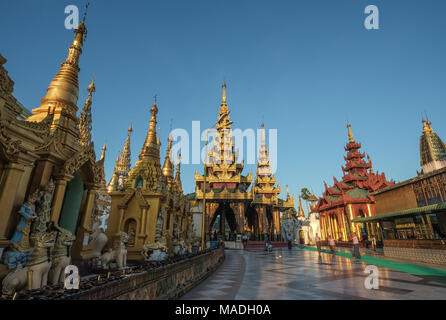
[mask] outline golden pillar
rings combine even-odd
[[[0,192],[0,205],[2,212],[0,222],[0,247],[4,241],[5,246],[10,235],[11,224],[14,218],[14,203],[16,195],[17,189],[19,187],[21,178],[24,171],[24,165],[17,163],[9,163],[4,170],[4,180],[3,180]]]
[[[68,181],[69,181],[74,178],[72,175],[65,175],[61,176],[56,177],[54,194],[53,195],[51,214],[51,221],[58,223],[59,221],[61,211],[64,199],[66,189]]]
[[[91,249],[88,244],[89,241],[83,241],[88,238],[93,232],[91,228],[92,223],[91,219],[95,205],[95,201],[97,189],[91,186],[87,186],[87,196],[85,205],[83,211],[79,214],[81,215],[80,224],[76,230],[76,240],[73,246],[72,253],[73,259],[82,258],[86,256]]]

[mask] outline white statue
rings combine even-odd
[[[29,271],[28,267],[23,268],[21,264],[12,271],[6,275],[2,282],[2,293],[6,295],[13,295],[14,293],[26,288],[28,281],[28,271]]]
[[[102,267],[105,269],[109,269],[109,263],[116,261],[119,269],[124,269],[127,265],[127,251],[126,247],[128,240],[128,235],[124,232],[121,231],[118,245],[113,249],[110,248],[106,253],[102,254],[101,259]]]
[[[71,248],[76,238],[71,232],[62,228],[58,227],[59,231],[52,255],[52,263],[51,268],[49,272],[49,278],[50,284],[55,285],[59,282],[64,282],[65,276],[64,271],[67,266],[71,264]]]

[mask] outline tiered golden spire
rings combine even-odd
[[[257,167],[257,175],[264,176],[269,176],[272,174],[272,170],[270,166],[268,150],[266,147],[265,138],[265,132],[263,120],[261,124],[262,129],[261,134],[261,144],[259,149],[259,153]]]
[[[446,145],[436,133],[431,126],[431,122],[428,118],[426,122],[426,120],[422,119],[423,127],[423,133],[420,139],[420,161],[424,174],[441,168],[446,167]]]
[[[305,214],[303,209],[302,206],[301,197],[299,194],[299,200],[298,213],[298,217],[305,218]]]
[[[120,155],[117,159],[116,161],[115,172],[126,177],[131,168],[131,159],[130,140],[131,132],[133,131],[132,127],[131,123],[128,129],[128,135],[123,148]]]
[[[232,122],[230,120],[229,111],[226,100],[226,84],[227,83],[223,82],[222,87],[222,92],[223,90],[222,97],[222,101],[219,112],[218,119],[216,125],[216,129],[221,133],[222,130],[227,129],[227,130],[231,129]]]
[[[350,144],[351,143],[355,142],[351,128],[351,126],[349,122],[347,122],[348,134]]]
[[[141,161],[143,157],[148,156],[154,156],[158,158],[159,158],[159,146],[157,141],[156,132],[156,124],[157,126],[156,116],[158,112],[158,110],[156,102],[153,105],[150,110],[151,112],[151,118],[149,122],[149,127],[144,144],[143,144],[139,157]]]
[[[165,159],[164,164],[162,170],[163,175],[170,181],[173,179],[173,172],[174,168],[173,163],[171,159],[172,138],[169,134],[168,141],[168,147],[167,147]]]
[[[367,155],[367,158],[370,164],[370,169],[369,170],[370,174],[374,174],[374,172],[371,160],[369,155]]]
[[[105,158],[105,154],[107,147],[106,148],[106,143],[104,143],[104,146],[103,144],[101,155],[100,160],[104,160]]]
[[[178,156],[178,161],[176,169],[175,178],[175,182],[179,191],[182,191],[181,173],[180,171],[181,169],[181,153],[179,153]]]
[[[26,120],[31,121],[41,121],[49,114],[53,114],[55,115],[53,124],[63,126],[63,123],[59,123],[61,118],[61,114],[67,114],[75,115],[78,109],[77,105],[79,89],[78,82],[78,74],[80,70],[78,65],[83,46],[83,42],[87,33],[87,30],[83,21],[75,30],[75,36],[72,44],[68,50],[68,55],[66,61],[62,63],[60,69],[50,84],[45,97],[41,99],[41,106],[33,110],[34,115],[33,115]]]
[[[225,88],[226,90],[226,85],[225,80],[222,85],[223,92],[222,95],[222,105],[226,105],[226,93]]]
[[[83,147],[91,143],[92,116],[91,115],[92,94],[95,92],[95,82],[93,79],[87,89],[88,93],[88,96],[79,117],[80,119],[79,123],[80,139],[80,143]]]

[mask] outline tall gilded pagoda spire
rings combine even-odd
[[[275,185],[276,181],[276,177],[272,173],[272,169],[270,165],[268,150],[266,147],[265,138],[265,133],[264,124],[262,120],[261,128],[262,126],[261,135],[261,143],[259,149],[256,174],[254,188],[254,192],[256,200],[253,202],[260,203],[269,203],[278,204],[278,196],[281,191],[280,186],[276,187]],[[292,200],[289,195],[288,188],[287,186],[287,202]]]
[[[223,92],[222,93],[222,104],[220,105],[226,105],[226,85],[225,80],[222,85]]]
[[[446,148],[445,144],[436,133],[432,128],[430,119],[426,120],[422,119],[423,126],[422,135],[420,138],[420,161],[423,173],[427,173],[441,168],[446,167]]]
[[[178,156],[178,161],[176,169],[175,178],[175,182],[179,191],[182,191],[181,173],[181,153],[179,153]]]
[[[91,113],[92,95],[95,90],[95,82],[93,79],[87,89],[89,93],[83,108],[80,114],[79,119],[80,142],[83,147],[91,143],[92,116]]]
[[[105,159],[105,155],[107,147],[106,148],[106,144],[105,142],[101,150],[102,151],[101,154],[100,160],[101,160]]]
[[[272,170],[270,166],[268,150],[266,147],[265,138],[265,133],[264,124],[262,120],[261,127],[262,127],[261,134],[261,144],[259,149],[259,153],[257,167],[257,175],[264,176],[269,176],[272,174]]]
[[[350,144],[351,143],[355,142],[351,128],[351,126],[349,122],[347,122],[348,134]]]
[[[53,122],[51,127],[52,131],[62,128],[61,133],[61,141],[68,145],[74,144],[78,137],[78,132],[75,119],[78,109],[77,105],[79,92],[78,75],[80,70],[79,65],[79,59],[82,53],[83,47],[83,43],[87,33],[87,29],[85,25],[85,16],[83,20],[75,30],[75,34],[74,39],[71,45],[68,49],[68,55],[66,59],[62,64],[58,72],[49,85],[46,95],[42,98],[40,107],[33,109],[33,115],[26,119],[27,121],[40,122],[49,114],[54,115]]]
[[[139,160],[142,160],[146,156],[153,156],[159,158],[159,146],[157,141],[156,132],[156,124],[157,126],[156,116],[158,112],[156,101],[151,108],[151,118],[149,122],[149,127],[144,144],[143,145],[139,156]]]
[[[305,215],[302,205],[301,197],[299,194],[299,198],[298,213],[298,217],[300,218],[304,218],[305,220]]]
[[[171,157],[172,139],[172,138],[169,134],[168,141],[168,146],[166,152],[166,154],[164,164],[162,168],[162,172],[164,176],[169,180],[167,181],[172,181],[173,177],[173,173],[174,167]]]
[[[128,177],[129,172],[131,168],[131,158],[130,141],[130,137],[133,130],[131,123],[128,129],[128,134],[123,148],[120,154],[117,159],[112,177],[107,188],[109,192],[117,190],[119,180],[123,180]]]
[[[127,176],[128,172],[130,171],[131,165],[131,156],[130,141],[130,137],[133,130],[131,123],[128,129],[128,134],[123,148],[120,155],[117,159],[115,169],[115,171],[125,176]]]
[[[234,152],[234,142],[232,138],[232,132],[231,128],[232,124],[232,121],[230,121],[230,114],[227,103],[226,96],[226,84],[227,83],[223,82],[222,87],[222,100],[219,111],[218,118],[216,125],[217,132],[213,142],[212,148],[209,150],[209,154],[210,162],[218,164],[224,163],[225,164],[230,165],[236,162],[236,152]]]

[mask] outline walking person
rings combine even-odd
[[[244,233],[242,238],[244,247],[246,247],[247,246],[248,238],[246,234],[247,233]]]
[[[292,237],[289,233],[287,236],[288,248],[290,251],[292,248]]]
[[[328,243],[332,254],[334,255],[335,253],[335,241],[330,234],[328,238]]]
[[[372,239],[372,247],[375,252],[377,248],[376,237],[377,236],[373,236]]]
[[[353,234],[352,240],[353,244],[353,257],[355,261],[356,261],[362,258],[361,257],[359,247],[359,240],[355,231]]]
[[[317,249],[319,255],[321,255],[321,240],[318,234],[319,233],[316,233],[315,238],[316,245]]]

